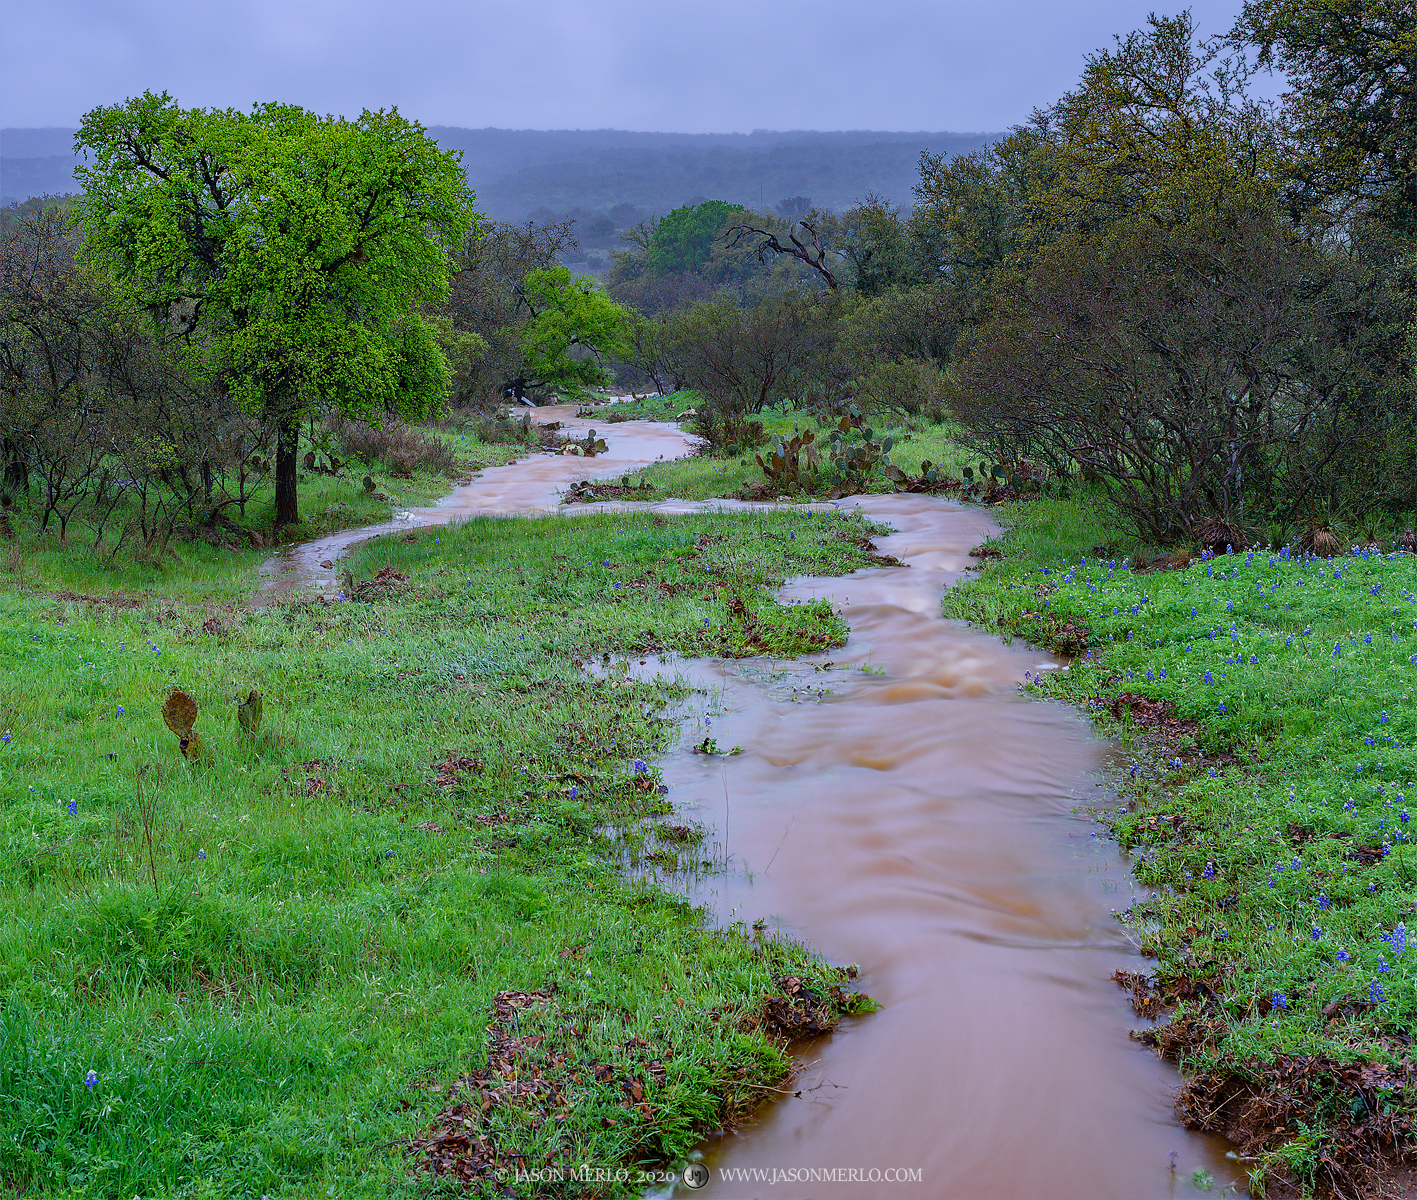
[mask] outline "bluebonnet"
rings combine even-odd
[[[1271,1002],[1273,1007],[1283,1009],[1287,1009],[1287,998],[1284,992],[1275,991]]]
[[[77,816],[78,808],[78,801],[70,799],[67,810],[69,816],[73,817]]]
[[[1336,960],[1341,963],[1349,961],[1350,957],[1349,953],[1345,950],[1340,949],[1336,955]]]
[[[92,1090],[96,1085],[98,1081],[98,1076],[96,1070],[90,1069],[86,1074],[83,1081],[86,1087]]]

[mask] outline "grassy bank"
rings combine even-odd
[[[366,545],[351,562],[363,601],[218,611],[148,596],[132,608],[7,587],[0,596],[0,1182],[15,1193],[81,1197],[425,1194],[436,1168],[486,1194],[566,1194],[565,1183],[497,1182],[498,1172],[586,1165],[628,1175],[578,1193],[632,1195],[640,1171],[677,1162],[702,1134],[752,1107],[788,1069],[779,1033],[795,1023],[816,1028],[855,1002],[835,992],[846,980],[799,948],[741,931],[708,932],[688,905],[624,876],[625,855],[697,865],[697,831],[654,819],[669,809],[650,759],[669,734],[674,688],[582,671],[582,662],[660,649],[691,653],[796,652],[840,641],[846,630],[826,605],[776,606],[767,590],[790,572],[841,573],[863,564],[865,524],[847,515],[766,514],[677,518],[597,514],[549,521],[485,520]],[[188,761],[159,713],[175,686],[196,700],[203,753]],[[253,689],[264,696],[261,728],[243,734],[233,704]]]
[[[22,504],[7,514],[8,535],[0,528],[0,556],[13,588],[84,595],[121,593],[134,599],[154,595],[191,601],[219,602],[236,600],[251,588],[254,569],[270,552],[275,509],[273,485],[267,480],[254,487],[244,509],[232,504],[221,509],[222,521],[196,535],[187,521],[165,546],[144,548],[136,534],[118,541],[117,532],[132,517],[121,504],[107,521],[104,537],[95,548],[96,516],[80,511],[62,540],[55,520],[44,530],[33,512]],[[342,477],[302,470],[299,481],[300,524],[282,530],[280,541],[303,541],[340,530],[385,522],[395,509],[431,505],[456,483],[490,466],[503,465],[529,453],[524,445],[483,442],[455,428],[424,431],[448,445],[457,465],[449,474],[419,470],[396,476],[376,465],[349,463]],[[372,490],[362,484],[368,474]]]
[[[768,410],[759,415],[769,439],[767,444],[754,451],[727,458],[704,454],[655,464],[629,477],[639,499],[663,499],[673,497],[695,500],[719,498],[762,499],[761,488],[767,479],[754,454],[769,455],[773,438],[789,439],[799,432],[812,431],[823,448],[829,443],[830,431],[812,412]],[[964,466],[978,461],[978,457],[964,447],[960,431],[952,425],[921,421],[898,423],[884,421],[874,430],[878,437],[892,436],[896,443],[889,457],[908,474],[920,474],[922,461],[930,461],[953,477],[959,477]],[[830,489],[832,481],[829,471],[818,474],[804,490],[779,496],[784,501],[821,499]],[[866,490],[888,492],[895,486],[883,477],[876,478]],[[591,488],[584,498],[614,498],[614,486],[609,491]],[[673,419],[647,414],[645,419]]]
[[[1121,738],[1128,756],[1120,784],[1127,806],[1105,815],[1119,839],[1137,852],[1135,874],[1155,892],[1122,915],[1157,965],[1153,977],[1126,979],[1141,1015],[1171,1014],[1151,1039],[1189,1074],[1182,1112],[1191,1123],[1231,1135],[1261,1178],[1280,1175],[1308,1188],[1353,1194],[1385,1163],[1411,1152],[1417,1095],[1409,1078],[1410,1040],[1417,1031],[1417,946],[1408,946],[1417,866],[1409,809],[1417,809],[1417,558],[1370,551],[1321,561],[1293,551],[1227,554],[1174,569],[1131,570],[1102,508],[1046,501],[1012,507],[1004,518],[1012,527],[978,577],[946,598],[946,613],[1076,654],[1071,669],[1031,682],[1033,690],[1084,706]]]

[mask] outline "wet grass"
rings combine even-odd
[[[212,603],[235,600],[251,590],[255,567],[268,556],[274,515],[274,489],[269,483],[255,488],[244,510],[234,505],[221,510],[230,527],[216,527],[212,543],[202,537],[176,536],[165,548],[144,550],[135,535],[126,539],[113,551],[114,533],[128,517],[121,508],[109,522],[105,540],[95,549],[95,530],[79,518],[70,523],[67,543],[61,541],[56,523],[43,531],[34,516],[21,507],[8,513],[15,540],[0,544],[0,564],[10,576],[10,587],[46,592],[67,592],[89,595],[159,596]],[[344,478],[302,471],[299,484],[301,523],[284,531],[282,541],[306,540],[344,529],[385,522],[395,509],[429,505],[448,492],[454,481],[424,472],[402,479],[353,461],[346,466]],[[487,467],[505,464],[527,453],[525,447],[480,442],[457,431],[428,430],[454,447],[468,477]],[[375,483],[372,493],[361,482],[367,473]],[[255,545],[250,533],[254,532],[262,544]]]
[[[0,594],[0,1181],[16,1194],[87,1197],[425,1194],[432,1184],[403,1149],[452,1103],[445,1085],[487,1067],[490,1013],[504,1010],[527,1079],[556,1079],[554,1089],[489,1093],[478,1134],[491,1149],[485,1169],[585,1163],[613,1170],[678,1162],[703,1132],[747,1110],[788,1070],[788,1056],[763,1022],[764,1002],[790,974],[825,996],[844,978],[793,944],[704,927],[698,910],[620,871],[614,831],[668,810],[652,758],[674,732],[665,715],[681,694],[673,685],[588,675],[582,662],[649,651],[798,653],[846,634],[824,605],[776,606],[768,592],[787,574],[848,572],[866,561],[858,515],[773,513],[675,518],[598,514],[554,520],[488,519],[361,547],[350,566],[369,601],[213,611],[182,601],[177,564],[131,608],[69,600],[9,585]],[[187,761],[159,713],[174,686],[194,697],[205,754]],[[263,726],[243,734],[233,708],[252,689],[263,694]],[[564,1194],[564,1184],[507,1181],[512,1193]],[[632,1194],[635,1174],[583,1194]],[[504,1194],[489,1174],[476,1187]]]
[[[635,400],[628,399],[596,405],[593,410],[596,420],[613,421],[632,419],[673,423],[678,415],[696,407],[700,402],[699,394],[689,388],[662,396],[652,393]]]
[[[754,455],[771,451],[773,435],[787,440],[804,430],[812,430],[825,448],[831,430],[807,412],[769,410],[760,415],[769,436],[769,444],[755,451],[728,458],[700,455],[656,464],[631,476],[631,482],[648,488],[646,499],[677,497],[695,500],[728,497],[747,498],[753,488],[767,480]],[[897,443],[889,458],[907,474],[921,474],[921,463],[928,460],[957,479],[965,465],[979,461],[965,446],[960,431],[952,425],[921,421],[903,422],[884,418],[872,428],[878,437],[893,436]],[[832,486],[831,472],[824,472],[803,492],[781,497],[785,501],[808,501],[824,497]],[[882,476],[870,484],[868,492],[891,492],[895,487]]]
[[[1121,737],[1128,756],[1120,784],[1129,803],[1107,817],[1120,841],[1136,851],[1136,876],[1156,890],[1144,903],[1121,915],[1156,962],[1154,980],[1140,982],[1140,1008],[1173,1013],[1154,1040],[1192,1074],[1184,1105],[1187,1118],[1235,1137],[1265,1171],[1289,1174],[1305,1188],[1348,1190],[1360,1185],[1372,1162],[1410,1152],[1415,1097],[1407,1079],[1409,1045],[1417,1029],[1417,948],[1408,944],[1417,868],[1410,813],[1417,799],[1417,557],[1363,550],[1327,562],[1291,550],[1223,555],[1170,570],[1132,571],[1104,509],[1076,501],[1012,506],[1001,557],[946,599],[946,613],[1079,654],[1068,671],[1031,682],[1032,690],[1084,706]]]

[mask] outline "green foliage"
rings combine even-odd
[[[878,440],[873,429],[865,424],[865,420],[857,407],[852,404],[831,428],[828,459],[835,471],[838,487],[862,491],[872,478],[891,465],[888,455],[895,445],[895,439],[888,435]]]
[[[808,430],[794,434],[790,439],[775,438],[773,448],[765,459],[761,453],[754,456],[772,487],[791,491],[800,489],[819,465],[820,459],[815,444],[815,432]]]
[[[746,211],[742,205],[710,200],[695,206],[686,206],[674,209],[659,221],[648,241],[647,254],[650,267],[657,274],[692,273],[701,269],[708,263],[713,244],[725,223],[734,214]]]
[[[573,277],[568,267],[556,267],[527,273],[524,284],[524,296],[533,316],[521,333],[520,342],[524,358],[522,369],[527,379],[577,398],[590,388],[602,386],[609,381],[601,357],[623,357],[629,352],[626,339],[629,316],[625,309],[610,299],[590,276]]]
[[[1417,29],[1410,7],[1400,0],[1247,0],[1229,39],[1236,48],[1256,51],[1259,65],[1278,69],[1288,84],[1283,100],[1285,168],[1293,205],[1302,211],[1346,218],[1374,217],[1409,239],[1417,235],[1417,87],[1412,67],[1417,51]]]
[[[259,733],[263,715],[263,704],[261,694],[254,690],[250,690],[246,699],[237,705],[237,714],[238,727],[243,735],[253,738]]]
[[[424,415],[447,396],[449,365],[415,306],[444,298],[452,268],[448,252],[477,217],[457,156],[440,151],[420,127],[392,111],[365,112],[355,121],[317,116],[293,105],[259,104],[250,113],[178,108],[169,96],[149,94],[86,114],[75,142],[92,160],[77,172],[85,192],[74,204],[90,260],[109,273],[137,305],[150,312],[159,335],[180,337],[199,369],[221,382],[240,403],[288,429],[315,405],[330,406],[347,416]],[[288,507],[293,510],[293,446],[277,468],[286,473]]]

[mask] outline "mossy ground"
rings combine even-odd
[[[1192,1076],[1186,1116],[1237,1138],[1265,1170],[1291,1175],[1304,1187],[1349,1188],[1377,1161],[1410,1153],[1417,1097],[1408,1081],[1409,1042],[1417,1031],[1417,946],[1407,944],[1407,925],[1417,914],[1417,853],[1410,814],[1417,801],[1417,557],[1364,550],[1328,562],[1291,551],[1243,551],[1167,570],[1133,570],[1103,508],[1076,499],[1012,506],[1003,519],[1013,525],[977,578],[946,598],[946,613],[1076,654],[1069,670],[1032,681],[1030,689],[1084,706],[1121,738],[1127,755],[1120,783],[1128,805],[1104,815],[1122,843],[1136,851],[1136,875],[1155,892],[1120,917],[1157,962],[1154,980],[1134,981],[1141,1010],[1173,1012],[1155,1040]]]
[[[0,1178],[15,1193],[72,1196],[389,1195],[428,1189],[402,1148],[452,1102],[444,1085],[486,1067],[490,1014],[543,993],[510,1027],[533,1070],[558,1074],[564,1105],[510,1092],[488,1107],[482,1128],[494,1166],[587,1163],[612,1169],[678,1162],[705,1130],[743,1112],[788,1070],[783,1045],[763,1025],[764,1004],[790,975],[825,997],[844,979],[801,948],[739,930],[711,931],[685,902],[623,874],[621,830],[699,870],[693,837],[654,838],[651,819],[668,808],[651,761],[670,733],[675,687],[583,672],[581,662],[659,649],[688,653],[799,652],[846,635],[825,605],[776,606],[769,591],[789,572],[847,572],[866,562],[860,517],[777,512],[676,518],[601,514],[550,520],[488,519],[364,545],[349,564],[358,580],[384,571],[369,603],[195,606],[184,599],[179,568],[141,595],[122,570],[108,577],[124,601],[66,599],[11,580],[0,597]],[[186,761],[159,713],[171,687],[196,699],[205,756]],[[240,733],[233,704],[253,689],[263,694],[264,725],[255,738]],[[564,1194],[564,1186],[521,1182],[513,1190]],[[584,1194],[634,1192],[633,1177]]]

